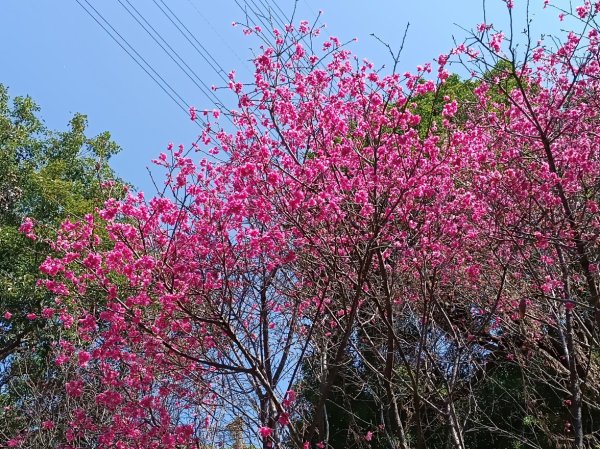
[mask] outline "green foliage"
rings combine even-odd
[[[38,115],[40,109],[30,97],[17,97],[11,100],[6,87],[0,85],[0,422],[5,409],[25,394],[19,386],[23,382],[35,382],[36,376],[48,375],[47,354],[59,328],[51,320],[41,319],[43,308],[53,307],[53,297],[35,284],[40,275],[38,267],[52,251],[45,241],[54,235],[60,224],[67,217],[80,218],[102,204],[108,193],[103,186],[104,182],[117,179],[107,161],[120,150],[107,132],[91,138],[86,135],[87,117],[78,113],[72,118],[66,131],[58,132],[48,130]],[[31,218],[36,224],[35,230],[38,237],[35,241],[27,238],[18,231],[25,216]],[[36,319],[28,318],[26,314],[36,314]],[[114,196],[118,191],[109,193]]]
[[[421,122],[419,128],[421,137],[427,136],[432,130],[434,126],[442,130],[441,124],[443,119],[442,112],[445,102],[456,100],[459,105],[459,110],[454,119],[460,121],[464,118],[464,111],[470,104],[474,103],[476,99],[473,93],[473,89],[477,86],[477,82],[468,80],[463,82],[457,74],[451,74],[444,84],[439,87],[435,92],[430,92],[413,98],[411,111],[421,117]]]

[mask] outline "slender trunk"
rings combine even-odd
[[[584,449],[584,438],[582,416],[582,396],[579,376],[577,370],[577,364],[576,355],[574,349],[572,323],[572,316],[571,311],[566,310],[566,320],[567,340],[569,369],[570,373],[569,383],[569,387],[571,394],[571,407],[570,407],[572,422],[571,424],[575,440],[575,449]]]
[[[427,449],[425,442],[425,437],[422,424],[423,408],[420,399],[419,393],[415,390],[413,393],[413,400],[415,412],[414,420],[416,429],[416,445],[417,449]]]
[[[399,439],[401,449],[410,449],[406,436],[403,424],[401,418],[400,410],[399,410],[397,401],[394,399],[392,400],[393,414],[395,423],[396,431],[395,430],[396,435]]]
[[[460,449],[465,449],[465,446],[463,436],[463,430],[456,412],[453,401],[450,399],[447,405],[448,421],[451,433],[453,443],[455,448]]]

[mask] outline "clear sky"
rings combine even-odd
[[[124,150],[112,163],[122,177],[145,191],[152,190],[146,170],[151,160],[170,142],[188,144],[195,140],[199,130],[184,113],[86,13],[75,0],[2,0],[0,19],[0,40],[2,47],[0,82],[8,86],[12,95],[30,95],[42,108],[42,116],[50,128],[63,130],[74,112],[88,114],[91,134],[108,130]],[[177,92],[187,103],[201,109],[214,107],[212,100],[201,91],[201,83],[192,73],[208,86],[225,84],[207,60],[217,67],[214,61],[226,72],[235,69],[242,78],[248,78],[253,40],[243,36],[240,28],[231,27],[232,21],[244,21],[244,15],[239,5],[246,3],[249,12],[268,5],[279,15],[292,13],[294,0],[165,0],[168,6],[188,30],[181,34],[159,8],[160,0],[128,0],[179,54],[189,67],[184,67],[189,77],[174,63],[122,6],[128,4],[126,0],[87,0]],[[350,47],[355,53],[380,65],[391,62],[387,49],[368,35],[375,33],[395,48],[399,47],[407,21],[410,25],[400,70],[412,70],[417,65],[431,60],[451,48],[453,35],[460,42],[466,34],[457,25],[472,28],[483,19],[482,0],[298,0],[296,19],[313,20],[319,10],[323,11],[322,21],[328,25],[325,33],[347,40],[357,36],[358,42]],[[538,13],[543,0],[532,0],[536,33],[555,31],[558,27],[556,10]],[[501,26],[507,22],[503,0],[487,0],[488,21]],[[204,58],[196,48],[205,49],[214,59]],[[517,12],[524,0],[515,0]]]

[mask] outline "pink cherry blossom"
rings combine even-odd
[[[264,427],[264,426],[259,429],[259,434],[264,438],[268,438],[273,433],[273,429],[268,427]]]
[[[231,71],[228,82],[238,110],[228,114],[232,128],[217,127],[220,112],[204,110],[207,124],[195,145],[170,145],[154,162],[164,173],[164,192],[150,198],[130,191],[122,199],[110,199],[95,214],[64,223],[52,244],[53,253],[41,265],[41,284],[57,299],[54,311],[70,335],[57,345],[56,364],[81,376],[66,383],[67,397],[97,406],[97,414],[74,408],[68,439],[97,438],[106,447],[192,448],[204,443],[214,421],[235,415],[224,403],[247,409],[246,424],[275,447],[295,430],[296,415],[306,419],[301,376],[305,358],[314,353],[326,359],[367,347],[383,359],[394,352],[366,340],[357,343],[362,325],[381,326],[409,317],[417,328],[438,329],[454,347],[472,348],[486,340],[498,363],[518,362],[522,354],[500,346],[494,338],[520,326],[538,342],[547,336],[548,316],[555,316],[563,299],[576,292],[591,307],[598,307],[596,254],[600,229],[594,192],[600,170],[599,106],[600,72],[596,34],[568,33],[555,50],[540,45],[516,76],[509,68],[478,75],[474,66],[473,95],[466,104],[444,91],[450,75],[443,70],[431,77],[432,64],[423,64],[414,73],[388,74],[357,58],[336,37],[307,46],[312,28],[305,22],[288,27],[256,52],[253,84],[242,84]],[[497,60],[507,39],[484,24],[478,28],[479,49],[463,43],[438,58],[440,69],[465,58]],[[323,363],[323,381],[316,400],[330,400],[328,376],[337,377],[336,364]],[[463,312],[459,331],[445,332],[445,308]],[[442,114],[433,120],[418,107],[433,97]],[[293,441],[320,441],[317,427],[297,435]],[[358,439],[372,441],[375,432],[357,430]],[[517,313],[522,298],[529,298],[523,320]],[[22,232],[32,233],[33,222],[23,222]],[[250,27],[243,32],[261,36],[261,28]],[[573,301],[564,307],[576,314]]]

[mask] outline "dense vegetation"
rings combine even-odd
[[[64,387],[63,380],[54,366],[53,345],[65,336],[65,330],[50,319],[56,306],[55,296],[36,285],[40,275],[39,266],[52,251],[49,240],[55,237],[59,224],[67,218],[78,220],[102,205],[108,195],[119,195],[118,188],[107,189],[106,181],[116,180],[107,160],[119,150],[107,132],[90,139],[85,133],[87,118],[77,113],[71,120],[67,132],[48,131],[39,117],[39,109],[30,97],[17,97],[11,100],[7,87],[0,86],[0,348],[0,420],[3,424],[3,432],[10,434],[29,424],[39,410],[38,395],[45,390],[49,399]],[[18,228],[34,222],[39,232],[36,239],[27,238]]]
[[[233,129],[211,114],[197,144],[170,149],[153,161],[165,171],[166,189],[152,198],[124,191],[105,162],[117,149],[107,135],[85,138],[83,116],[76,116],[66,133],[49,133],[41,126],[30,99],[16,99],[12,108],[4,92],[2,127],[3,183],[2,194],[3,308],[1,417],[9,424],[2,430],[8,447],[107,448],[196,448],[203,447],[322,448],[592,448],[600,446],[600,274],[600,28],[596,22],[600,1],[564,13],[575,29],[544,43],[528,35],[522,51],[515,47],[516,37],[481,23],[466,42],[410,74],[384,73],[356,59],[337,38],[324,39],[306,22],[267,34],[257,27],[244,29],[267,43],[255,58],[255,83],[243,86],[231,73],[229,86],[239,99],[237,111],[228,112]],[[448,72],[453,63],[468,68],[468,81]]]

